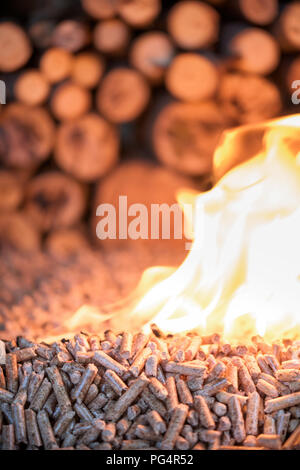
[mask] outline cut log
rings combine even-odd
[[[70,82],[66,82],[58,86],[59,87],[55,90],[51,99],[51,109],[55,117],[60,120],[70,120],[75,119],[83,115],[89,111],[92,102],[90,92],[86,89],[74,83]]]
[[[106,54],[117,55],[122,55],[126,50],[128,46],[130,40],[131,34],[130,30],[126,23],[119,19],[110,19],[99,22],[95,27],[93,34],[93,40],[95,48],[101,52]]]
[[[279,42],[281,47],[284,52],[294,52],[300,50],[300,1],[295,1],[285,6],[274,29],[274,33]]]
[[[141,74],[134,70],[127,68],[116,68],[107,74],[104,78],[97,94],[97,106],[100,112],[109,120],[116,123],[127,122],[135,119],[145,110],[150,98],[150,92],[149,85]]]
[[[32,48],[29,39],[23,30],[17,25],[11,22],[4,22],[0,24],[0,42],[1,46],[0,51],[0,72],[12,72],[19,69],[27,63],[32,53]]]
[[[118,13],[127,23],[136,28],[143,28],[150,25],[160,12],[161,8],[161,0],[118,0],[117,5]]]
[[[52,40],[51,42],[54,47],[59,47],[64,49],[72,53],[77,52],[82,49],[89,44],[91,39],[90,32],[88,26],[84,23],[79,21],[73,20],[65,20],[58,24],[55,28],[52,35]]]
[[[232,38],[227,45],[227,51],[235,60],[232,61],[233,68],[240,71],[262,75],[268,75],[274,71],[279,64],[280,58],[280,50],[277,42],[271,34],[261,28],[250,27],[243,29],[232,37]]]
[[[157,246],[158,249],[170,250],[170,244],[174,250],[174,247],[184,247],[184,236],[182,239],[174,240],[174,226],[171,212],[170,214],[170,238],[163,240],[161,230],[157,233],[159,239],[151,238],[151,206],[153,209],[153,204],[166,204],[170,207],[176,203],[176,193],[181,189],[196,188],[195,183],[190,179],[177,174],[167,169],[149,162],[138,160],[130,160],[117,167],[99,182],[95,195],[91,221],[92,235],[96,239],[96,226],[102,217],[96,215],[96,208],[101,204],[110,204],[116,209],[116,239],[106,239],[100,241],[104,249],[108,249],[118,246],[123,246],[135,249],[141,245],[153,249]],[[143,205],[147,212],[148,229],[144,226],[142,229],[144,235],[148,234],[148,238],[133,239],[128,232],[130,222],[134,219],[133,214],[129,215],[127,221],[127,210],[134,204]],[[127,196],[127,208],[122,210],[122,201],[120,204],[119,196]]]
[[[16,174],[10,171],[4,170],[0,170],[0,213],[7,212],[11,212],[15,210],[20,204],[22,200],[23,196],[23,190],[22,185],[19,179]]]
[[[213,97],[217,90],[219,80],[219,76],[217,68],[211,61],[200,55],[193,53],[183,53],[176,56],[167,71],[165,81],[168,91],[175,97],[187,101],[199,101],[209,99]]]
[[[99,83],[103,75],[105,67],[104,59],[100,55],[90,52],[83,52],[74,57],[71,75],[73,82],[84,88],[92,89],[96,87]]]
[[[119,139],[117,131],[114,126],[105,121],[103,118],[95,114],[88,114],[77,120],[65,123],[58,129],[55,157],[58,164],[62,169],[82,181],[94,181],[108,172],[118,161],[119,147]]]
[[[39,49],[43,49],[47,48],[51,46],[52,36],[55,26],[55,22],[51,20],[41,20],[35,22],[29,26],[28,31],[29,36],[33,43],[35,47]]]
[[[96,19],[105,19],[112,18],[117,13],[117,9],[118,1],[114,0],[81,0],[82,5],[84,10],[91,16]]]
[[[219,141],[221,135],[224,130],[229,127],[233,123],[221,111],[219,106],[212,102],[204,102],[199,104],[179,103],[172,103],[166,106],[159,115],[154,125],[153,134],[153,143],[155,152],[159,160],[168,166],[184,174],[191,175],[200,175],[207,174],[212,169],[212,163],[213,153]]]
[[[250,22],[260,26],[270,25],[276,18],[278,14],[279,9],[278,0],[231,0],[231,4],[234,10],[238,12],[243,18]]]
[[[23,212],[12,212],[14,213],[0,214],[0,246],[5,247],[9,247],[17,251],[30,253],[39,250],[41,242],[40,235],[36,228],[31,223]]]
[[[0,125],[0,161],[7,166],[23,169],[35,168],[47,159],[54,144],[54,139],[55,127],[47,111],[41,108],[32,108],[19,104],[11,104],[5,108],[1,116]]]
[[[36,106],[40,105],[44,103],[48,97],[50,90],[49,84],[45,77],[39,70],[35,69],[28,69],[23,72],[18,78],[15,84],[14,90],[16,99],[29,106]]]
[[[88,240],[85,234],[81,230],[73,228],[74,229],[64,229],[56,230],[50,233],[47,237],[45,243],[45,247],[48,253],[54,258],[60,262],[63,261],[68,261],[75,258],[79,253],[84,252],[88,249],[89,245]]]
[[[220,17],[216,10],[211,6],[199,1],[180,1],[173,6],[168,15],[167,22],[167,27],[169,32],[174,40],[181,48],[189,50],[203,49],[211,46],[217,42],[219,34],[219,25]]]
[[[159,84],[162,82],[166,69],[170,64],[175,54],[175,49],[168,35],[162,32],[156,31],[150,31],[152,32],[147,32],[139,36],[132,44],[130,52],[130,59],[131,65],[138,69],[152,84]]]
[[[40,61],[40,68],[42,72],[46,78],[50,83],[56,83],[65,79],[71,74],[73,59],[71,53],[61,48],[50,48],[45,52]]]
[[[27,215],[34,225],[44,232],[59,228],[69,227],[78,222],[83,215],[86,203],[86,194],[83,186],[71,178],[59,172],[54,171],[38,175],[31,180],[26,191],[26,197],[25,210]]]
[[[225,113],[233,120],[240,124],[254,123],[275,117],[281,112],[282,106],[282,102],[279,90],[275,84],[265,78],[252,75],[236,74],[227,74],[221,79],[219,90],[219,99]]]

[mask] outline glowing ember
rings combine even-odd
[[[264,139],[264,149],[253,158],[228,172],[211,191],[197,196],[195,203],[196,210],[195,239],[190,253],[179,268],[160,282],[154,284],[151,289],[144,287],[145,278],[137,290],[147,292],[132,311],[130,322],[149,321],[156,323],[162,330],[173,333],[196,329],[209,333],[220,332],[232,340],[256,333],[269,337],[296,334],[300,323],[300,143],[299,138],[300,120],[298,115],[268,123]],[[216,152],[215,162],[221,164],[222,146]],[[237,129],[227,137],[232,143],[241,130]],[[165,270],[161,268],[160,275],[165,276]],[[187,197],[183,194],[179,199]]]

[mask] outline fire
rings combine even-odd
[[[257,333],[268,338],[298,334],[300,328],[300,116],[293,116],[266,123],[263,143],[259,152],[249,160],[227,172],[210,191],[195,196],[195,211],[194,241],[191,250],[182,265],[171,273],[163,268],[156,268],[156,274],[162,277],[161,281],[153,283],[149,290],[149,274],[153,275],[153,270],[145,273],[137,292],[145,292],[133,309],[129,321],[154,323],[165,332],[176,333],[196,329],[206,333],[223,333],[226,338],[231,340],[243,338]],[[230,142],[232,153],[241,129],[237,129],[227,135],[215,155],[215,165],[218,170],[222,164],[223,150]],[[184,193],[178,196],[181,201],[189,196]]]
[[[99,322],[109,318],[117,329],[147,327],[154,323],[165,333],[179,333],[196,330],[201,334],[221,333],[229,341],[246,340],[254,334],[258,334],[270,340],[285,336],[294,337],[299,335],[300,329],[300,123],[300,116],[294,115],[254,127],[243,127],[227,133],[215,154],[214,163],[216,177],[222,176],[210,191],[200,194],[181,192],[178,199],[183,203],[192,200],[195,209],[192,247],[184,262],[178,269],[157,267],[146,270],[135,292],[123,302],[108,308],[98,318]],[[87,314],[92,315],[94,324],[97,316],[84,306],[71,321],[74,329]]]

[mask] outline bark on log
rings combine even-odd
[[[0,122],[0,161],[6,166],[24,169],[35,168],[48,158],[54,144],[54,138],[55,128],[53,122],[45,109],[39,108],[32,108],[16,103],[5,107]]]
[[[74,121],[62,124],[58,129],[55,156],[56,161],[62,169],[82,181],[94,181],[108,172],[118,161],[119,145],[119,137],[116,129],[101,117],[95,114],[88,114]]]
[[[41,20],[35,22],[28,27],[28,33],[31,40],[36,48],[40,49],[44,49],[50,47],[51,45],[53,31],[55,27],[55,22],[51,20]]]
[[[238,74],[226,74],[222,79],[220,84],[218,96],[223,109],[228,116],[239,124],[248,124],[262,121],[276,116],[281,112],[282,104],[280,93],[276,85],[270,81],[262,77],[252,75]]]
[[[70,76],[72,68],[73,62],[73,58],[71,53],[61,48],[50,48],[45,52],[40,61],[40,69],[46,78],[50,83],[56,83],[65,79]]]
[[[100,81],[103,75],[105,67],[104,59],[100,56],[92,52],[83,52],[74,57],[71,75],[73,82],[84,88],[92,89],[96,87]]]
[[[137,69],[153,84],[160,84],[162,81],[166,71],[172,60],[175,55],[175,49],[168,35],[165,33],[157,31],[150,31],[152,32],[147,32],[139,36],[132,44],[130,52],[130,59],[131,65]]]
[[[119,19],[114,18],[106,20],[100,22],[95,26],[93,34],[93,40],[95,48],[101,52],[105,54],[118,55],[122,55],[126,50],[128,46],[130,40],[131,34],[130,30],[126,23]]]
[[[0,24],[0,42],[1,46],[0,51],[0,72],[12,72],[19,69],[27,63],[32,53],[32,48],[26,33],[17,25],[11,22],[4,22]]]
[[[160,161],[183,174],[192,175],[202,175],[211,171],[213,154],[223,131],[231,125],[232,121],[225,116],[214,102],[205,102],[197,104],[179,103],[172,103],[166,106],[159,115],[154,125],[153,134],[153,142],[155,153]]]
[[[145,110],[150,98],[150,92],[149,85],[141,74],[134,70],[127,68],[116,68],[110,72],[104,77],[97,94],[96,100],[99,111],[109,120],[116,123],[127,122],[134,120]]]
[[[60,120],[71,120],[76,119],[80,117],[87,113],[91,107],[92,101],[90,92],[86,89],[74,83],[70,82],[66,82],[58,86],[58,87],[54,92],[51,99],[51,109],[55,117]]]
[[[71,178],[57,171],[40,174],[31,180],[26,191],[26,199],[25,210],[32,223],[42,231],[45,232],[58,228],[70,227],[78,222],[83,214],[86,203],[86,196],[84,187]]]
[[[219,76],[217,68],[211,61],[200,55],[193,53],[182,53],[184,54],[179,54],[175,57],[167,71],[165,81],[168,91],[175,97],[185,101],[199,101],[212,98],[216,93],[219,81]]]
[[[211,46],[217,42],[219,34],[219,24],[220,18],[218,12],[211,6],[199,1],[180,1],[173,6],[168,15],[167,22],[167,27],[169,32],[174,40],[181,48],[189,50],[203,49]]]
[[[271,24],[276,18],[278,14],[279,9],[278,0],[231,0],[230,5],[239,15],[248,21],[255,24],[259,26],[263,26]]]
[[[43,104],[47,99],[49,95],[50,91],[49,83],[41,72],[35,69],[27,69],[19,76],[15,84],[14,90],[16,98],[23,103],[30,106],[37,106]]]
[[[16,251],[27,252],[34,252],[40,249],[41,242],[39,233],[31,223],[23,212],[14,212],[0,215],[0,246],[5,247],[9,247]]]

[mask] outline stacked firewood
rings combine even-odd
[[[198,184],[198,188],[206,188],[207,178],[211,170],[213,152],[223,131],[229,127],[268,119],[287,111],[293,81],[300,78],[299,56],[300,44],[299,22],[300,1],[282,5],[276,0],[262,2],[250,0],[161,2],[157,0],[82,0],[74,9],[76,17],[62,11],[64,2],[49,2],[48,11],[43,3],[20,21],[5,18],[0,24],[0,77],[7,85],[8,104],[1,106],[0,123],[0,238],[19,248],[33,250],[39,247],[43,237],[54,230],[78,227],[81,221],[91,219],[94,234],[96,204],[114,201],[107,180],[131,194],[134,201],[150,203],[151,195],[161,188],[167,202],[174,200],[174,188]],[[133,156],[140,158],[132,172],[121,161]],[[143,157],[149,157],[167,167],[161,174],[154,162],[142,163]],[[127,178],[136,171],[141,184]],[[149,188],[148,201],[144,194],[144,187]],[[206,181],[199,186],[199,177]]]
[[[19,336],[16,341],[0,342],[0,448],[4,450],[26,449],[31,450],[55,450],[59,448],[73,450],[202,450],[291,450],[300,448],[300,378],[299,341],[286,340],[270,344],[255,336],[248,345],[231,345],[222,341],[219,335],[203,337],[193,334],[163,337],[155,327],[152,332],[140,332],[134,335],[126,332],[118,336],[108,329],[103,335],[78,334],[72,338],[50,344],[33,342]]]

